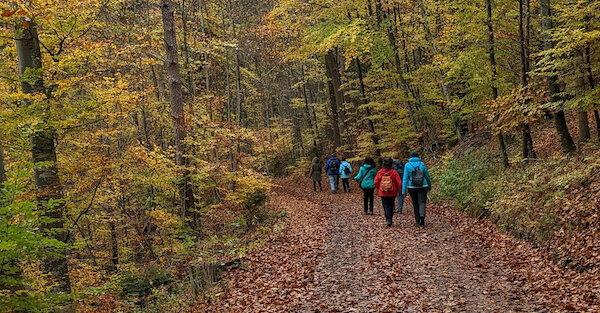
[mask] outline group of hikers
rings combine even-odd
[[[353,178],[359,185],[363,192],[364,198],[364,214],[373,215],[375,189],[377,189],[381,198],[386,220],[386,226],[391,227],[393,223],[393,217],[395,210],[402,215],[405,196],[409,194],[412,200],[416,224],[424,227],[426,209],[427,195],[432,185],[429,173],[425,164],[421,161],[417,152],[413,150],[408,161],[405,165],[398,156],[391,158],[383,158],[381,162],[382,169],[378,170],[373,158],[367,156],[357,174]],[[332,194],[336,194],[339,189],[339,181],[341,177],[344,194],[350,192],[350,181],[353,171],[351,166],[344,156],[340,161],[334,153],[325,164],[325,171],[328,176]],[[313,181],[313,190],[317,192],[317,186],[323,192],[321,183],[322,167],[319,159],[315,157],[310,168],[310,175]],[[395,201],[398,197],[398,205],[396,210]]]

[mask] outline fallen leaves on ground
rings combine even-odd
[[[429,208],[425,229],[415,226],[410,200],[406,200],[404,214],[394,216],[394,226],[387,229],[379,201],[376,197],[376,212],[374,216],[362,215],[362,193],[357,189],[352,194],[321,192],[313,192],[309,185],[283,181],[273,192],[271,205],[277,210],[285,209],[289,215],[289,225],[283,234],[262,247],[249,253],[243,261],[245,266],[226,272],[223,277],[226,287],[216,292],[220,296],[210,300],[203,300],[194,307],[193,312],[565,312],[596,312],[600,310],[599,296],[600,284],[597,275],[583,274],[556,266],[547,254],[498,230],[493,223],[467,217],[444,204]]]

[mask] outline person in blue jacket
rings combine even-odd
[[[413,151],[408,163],[405,164],[404,171],[402,189],[403,198],[405,197],[408,191],[411,197],[414,209],[415,218],[417,225],[424,226],[425,224],[425,216],[426,210],[427,194],[431,189],[432,184],[428,170],[424,163],[420,159],[417,152]],[[418,183],[421,185],[414,185]]]
[[[337,192],[339,184],[339,178],[340,160],[335,156],[337,155],[333,154],[326,163],[325,168],[326,171],[329,177],[332,193],[334,194]]]
[[[351,177],[352,172],[352,168],[349,162],[347,162],[345,157],[342,157],[342,161],[340,165],[339,172],[340,178],[341,176],[344,192],[344,193],[348,192],[352,192],[350,190],[349,178]]]
[[[354,180],[359,181],[361,189],[363,190],[364,198],[364,214],[368,214],[373,215],[374,203],[374,193],[375,185],[374,180],[377,173],[375,162],[372,157],[368,157],[364,160],[364,164],[360,168],[359,172],[354,178]]]

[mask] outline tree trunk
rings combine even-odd
[[[381,150],[379,147],[379,137],[376,132],[373,120],[372,120],[370,108],[366,107],[367,120],[371,134],[371,137],[376,149],[376,157],[378,160],[381,159]],[[362,103],[366,105],[368,103],[366,95],[366,90],[364,81],[363,76],[361,63],[359,59],[360,58],[356,58],[357,69],[358,73],[360,90],[361,93]]]
[[[313,126],[309,105],[309,101],[307,93],[307,87],[306,89],[307,82],[305,78],[304,68],[305,67],[301,66],[302,89],[302,92],[305,104],[305,110],[306,118],[310,131],[311,129],[312,135],[313,149],[314,149],[313,153],[314,157],[320,157],[317,142],[317,130]]]
[[[180,192],[181,218],[185,222],[186,216],[190,211],[194,209],[194,199],[188,167],[189,163],[185,151],[185,142],[186,134],[185,115],[183,105],[182,85],[178,60],[177,43],[175,25],[173,4],[171,0],[162,0],[161,5],[162,17],[164,32],[164,38],[166,53],[166,63],[170,93],[171,111],[174,129],[174,139],[176,155],[176,163],[179,168],[180,176],[179,188]]]
[[[520,45],[521,81],[522,88],[525,88],[528,84],[528,74],[530,65],[528,57],[528,51],[529,47],[526,32],[528,27],[525,26],[525,18],[529,13],[529,6],[525,7],[524,0],[519,0],[519,39]],[[530,127],[528,122],[524,121],[521,125],[522,131],[522,156],[526,163],[529,158],[537,158],[536,154],[534,150]],[[524,11],[527,10],[527,13]]]
[[[589,140],[591,136],[590,132],[589,121],[588,112],[583,110],[582,110],[578,112],[578,134],[579,136],[578,141],[580,145],[580,150],[582,145]]]
[[[564,152],[569,153],[574,152],[576,148],[568,128],[564,112],[561,108],[554,113],[554,121],[556,130],[560,137],[562,147]],[[553,49],[554,44],[549,33],[553,28],[553,23],[551,17],[551,11],[550,0],[540,0],[540,7],[542,22],[542,29],[543,51]],[[559,94],[560,92],[560,88],[556,75],[552,75],[547,78],[551,102],[555,103],[562,100]]]
[[[399,78],[401,85],[403,91],[406,99],[406,106],[413,129],[413,130],[417,135],[419,132],[419,127],[417,124],[416,115],[410,100],[411,95],[415,101],[419,101],[419,98],[414,90],[410,85],[406,79],[402,67],[402,63],[400,59],[395,35],[391,26],[386,29],[388,40],[393,49],[394,53],[394,60],[397,74]],[[381,25],[383,18],[383,14],[380,0],[377,0],[376,5],[376,10],[377,20],[381,27]]]
[[[486,0],[487,14],[487,21],[489,40],[489,47],[488,51],[490,60],[492,75],[492,89],[494,101],[498,98],[497,77],[497,66],[495,56],[495,50],[494,46],[495,42],[493,25],[492,18],[492,5],[491,0]],[[505,168],[509,167],[509,162],[504,137],[501,131],[497,134],[503,164]]]
[[[591,61],[591,51],[589,43],[586,49],[586,55],[587,75],[589,87],[593,90],[595,87],[595,81],[593,75]],[[594,112],[594,116],[596,127],[596,129],[599,142],[600,140],[600,115],[597,109],[592,112]]]
[[[4,151],[2,143],[0,139],[0,187],[7,179],[5,163],[4,158]]]
[[[325,56],[326,74],[328,78],[328,86],[330,98],[331,118],[332,125],[333,129],[333,133],[334,149],[338,148],[341,144],[340,130],[339,125],[339,103],[341,100],[339,94],[339,88],[341,81],[340,82],[339,71],[337,61],[333,50],[329,50]]]
[[[54,221],[43,225],[42,230],[47,232],[49,236],[64,242],[66,241],[66,233],[63,228],[63,212],[66,206],[62,200],[61,186],[56,165],[56,134],[55,129],[43,123],[39,124],[43,126],[37,126],[30,137],[31,144],[32,160],[35,165],[34,174],[34,181],[36,189],[36,196],[40,210],[45,210],[45,216],[52,218]],[[32,86],[29,80],[21,83],[22,92],[26,94],[33,93],[41,93],[45,92],[42,74],[42,61],[40,47],[35,23],[31,21],[29,28],[25,29],[20,25],[16,26],[19,36],[16,40],[16,46],[18,57],[20,75],[24,75],[27,71],[40,71]],[[44,273],[48,273],[52,281],[57,283],[51,288],[53,292],[69,294],[71,290],[68,266],[66,255],[60,254],[45,258],[42,262],[42,269]],[[65,312],[73,312],[72,304],[68,304],[60,311]],[[52,207],[48,207],[49,202],[55,203]]]
[[[118,245],[115,222],[111,221],[109,223],[111,235],[111,263],[110,267],[112,272],[117,272],[117,267],[119,263]]]

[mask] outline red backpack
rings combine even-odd
[[[388,193],[392,191],[393,190],[393,186],[394,184],[390,173],[385,173],[381,180],[380,186],[380,190],[385,193]]]

